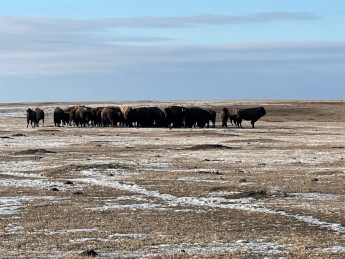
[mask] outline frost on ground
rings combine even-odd
[[[98,128],[54,127],[51,118],[55,106],[45,106],[48,118],[44,128],[26,128],[25,116],[26,104],[0,105],[0,227],[1,255],[7,258],[25,257],[30,258],[74,258],[84,251],[93,249],[103,258],[161,257],[165,258],[218,257],[244,258],[252,256],[272,258],[343,258],[345,239],[345,188],[343,180],[345,169],[345,119],[336,111],[344,107],[344,102],[263,101],[234,101],[220,100],[216,106],[214,101],[178,102],[173,104],[190,106],[194,104],[214,108],[219,112],[224,107],[265,106],[268,114],[256,123],[257,129],[251,129],[248,121],[243,123],[245,129],[221,128],[218,116],[216,128],[202,129],[178,129]],[[168,105],[173,102],[157,102],[158,106]],[[146,102],[134,102],[129,104],[144,106]],[[63,108],[70,104],[55,104]],[[101,106],[93,102],[90,106]]]

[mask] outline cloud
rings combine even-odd
[[[180,28],[213,25],[211,26],[253,23],[261,23],[277,21],[313,20],[318,18],[317,14],[302,12],[303,13],[285,12],[270,12],[268,13],[256,13],[240,16],[205,14],[187,17],[142,17],[120,18],[98,19],[79,19],[57,18],[27,17],[10,17],[0,16],[0,46],[2,50],[15,49],[25,50],[26,49],[48,50],[54,48],[79,48],[85,46],[110,43],[156,43],[178,41],[173,37],[158,37],[150,35],[134,35],[124,35],[120,33],[118,29],[123,28],[148,29],[157,28]],[[143,30],[145,34],[148,31]]]
[[[185,17],[154,17],[150,16],[142,17],[120,18],[96,19],[78,19],[56,18],[15,17],[10,17],[0,16],[0,33],[24,33],[30,31],[37,31],[54,33],[63,32],[65,33],[102,31],[111,28],[167,28],[199,26],[210,25],[225,25],[249,23],[259,23],[277,21],[287,21],[310,20],[320,19],[317,14],[306,12],[266,12],[262,13],[255,13],[247,15],[238,16],[226,15],[207,14]]]
[[[243,70],[247,67],[256,66],[258,70],[270,70],[274,71],[279,69],[292,70],[298,70],[302,68],[329,70],[340,67],[344,69],[343,61],[345,57],[345,42],[258,42],[260,43],[216,44],[195,44],[191,45],[179,44],[149,45],[125,45],[113,44],[81,46],[77,48],[53,48],[44,52],[36,49],[28,50],[9,50],[0,52],[0,76],[30,76],[88,74],[112,74],[129,73],[136,68],[146,69],[150,68],[154,71],[161,72],[172,72],[182,70],[187,71],[197,69],[203,65],[212,64],[220,68],[230,66],[235,70]]]

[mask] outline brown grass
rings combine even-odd
[[[25,118],[14,118],[0,119],[0,197],[36,197],[32,200],[22,203],[16,215],[0,215],[0,226],[1,258],[79,258],[83,251],[94,249],[100,257],[111,258],[139,257],[162,258],[261,258],[265,256],[273,258],[343,258],[345,254],[345,234],[340,231],[328,229],[315,223],[299,220],[296,216],[309,216],[322,222],[339,224],[345,227],[345,188],[343,179],[345,164],[344,101],[288,101],[276,101],[238,102],[227,107],[249,107],[263,105],[268,114],[256,123],[256,129],[251,129],[249,122],[243,122],[245,128],[185,129],[92,128],[54,127],[52,120],[47,119],[45,128],[26,129]],[[217,105],[217,101],[204,102],[216,109],[219,115],[223,105]],[[224,198],[219,206],[212,205],[211,199]],[[298,194],[314,194],[313,198],[298,198]],[[230,206],[242,202],[249,206],[243,208]],[[185,197],[194,198],[197,202],[181,202]],[[256,206],[275,213],[249,209]],[[8,108],[21,104],[2,105]],[[31,184],[39,180],[41,184]],[[45,104],[54,107],[58,104]],[[206,200],[211,204],[201,203]]]

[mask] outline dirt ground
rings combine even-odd
[[[163,107],[172,104],[213,108],[217,111],[216,128],[191,129],[145,128],[99,128],[53,127],[52,110],[57,106],[64,108],[77,103],[0,104],[0,258],[80,258],[82,252],[94,250],[101,258],[344,258],[345,254],[345,101],[263,100],[198,100],[200,101],[82,103],[89,106],[124,105]],[[264,106],[268,113],[255,124],[256,128],[252,129],[248,121],[243,122],[243,130],[232,126],[222,129],[219,115],[223,107],[251,107]],[[26,128],[25,110],[29,107],[42,107],[46,112],[45,127]]]

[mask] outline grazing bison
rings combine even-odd
[[[64,111],[64,120],[63,118],[64,123],[65,123],[69,126],[71,126],[73,123],[75,126],[75,113],[77,106],[73,106],[71,107],[65,108]]]
[[[236,109],[230,109],[228,112],[229,115],[229,119],[231,123],[231,125],[238,125],[238,111],[240,110]]]
[[[145,107],[141,107],[136,109],[136,115],[137,127],[148,127],[152,126],[151,123],[150,115],[150,111],[149,108]]]
[[[133,127],[133,124],[136,120],[136,109],[132,107],[121,107],[122,117],[123,115],[125,125],[128,127]]]
[[[76,126],[79,127],[79,124],[81,127],[85,127],[89,125],[89,123],[91,116],[91,108],[90,108],[83,106],[78,106],[75,110],[75,118],[74,118]]]
[[[266,112],[264,108],[265,107],[256,107],[258,108],[240,109],[238,110],[237,121],[237,125],[242,128],[242,120],[247,120],[251,121],[252,127],[253,129],[254,127],[254,123],[267,113]]]
[[[26,113],[27,117],[27,129],[30,122],[32,128],[36,126],[37,122],[37,119],[36,112],[29,108],[28,108]]]
[[[181,106],[171,106],[164,108],[164,112],[166,120],[166,124],[167,126],[177,128],[184,127],[184,121],[186,108]]]
[[[34,110],[36,114],[36,125],[39,126],[39,121],[42,120],[42,124],[44,128],[44,118],[45,116],[44,111],[39,108],[35,108],[35,110]]]
[[[229,111],[228,109],[224,107],[222,110],[221,115],[222,127],[227,127],[227,122],[229,118]]]
[[[165,127],[166,125],[166,121],[164,112],[159,108],[157,107],[149,107],[147,108],[150,114],[150,127]]]
[[[122,120],[122,116],[121,109],[118,107],[104,107],[101,113],[101,118],[103,128],[104,127],[113,126],[113,127],[118,125],[116,124]]]
[[[211,121],[212,122],[212,126],[213,128],[215,127],[216,115],[216,111],[212,109],[206,109],[206,110],[209,114],[209,120],[207,123],[207,127],[209,127],[209,121]]]
[[[101,113],[104,107],[95,107],[97,108],[92,108],[91,110],[91,114],[92,124],[95,126],[101,126]]]
[[[64,109],[63,111],[60,107],[56,107],[54,110],[53,114],[54,122],[55,126],[61,126],[61,123],[62,121],[64,125],[65,123],[65,116]]]
[[[205,125],[209,123],[209,112],[201,108],[197,107],[193,107],[189,108],[186,108],[185,115],[185,127],[189,128],[196,127],[196,126],[199,127],[203,128]]]

